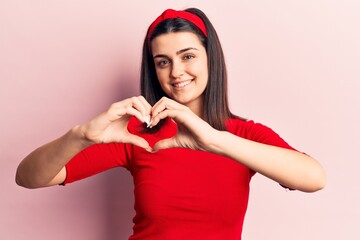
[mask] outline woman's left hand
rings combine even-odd
[[[152,111],[152,117],[150,127],[157,125],[161,119],[170,118],[177,124],[178,128],[177,134],[173,137],[168,139],[161,140],[154,145],[153,150],[154,152],[163,149],[178,147],[183,148],[187,148],[197,150],[210,151],[212,145],[211,140],[216,139],[215,136],[219,131],[210,126],[210,125],[199,117],[187,107],[175,101],[165,97],[163,97],[153,106]]]

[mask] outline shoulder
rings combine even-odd
[[[247,120],[235,118],[230,118],[232,119],[227,120],[226,125],[228,131],[232,133],[237,135],[241,135],[242,137],[251,136],[257,133],[265,132],[268,131],[272,131],[270,128],[260,123],[258,123],[253,120]]]
[[[261,123],[257,122],[253,120],[246,120],[234,118],[227,120],[227,127],[228,131],[236,135],[247,139],[257,141],[262,143],[265,139],[275,137],[279,137],[277,133],[275,132],[269,127]]]
[[[271,128],[261,123],[258,123],[252,120],[245,120],[233,118],[227,121],[227,128],[229,132],[240,137],[257,142],[290,149],[294,149]]]

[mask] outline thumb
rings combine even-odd
[[[155,152],[159,150],[171,148],[178,147],[180,146],[178,144],[175,137],[171,137],[173,138],[164,139],[159,141],[153,146],[152,151],[153,152]]]
[[[146,150],[150,152],[152,152],[152,149],[149,144],[146,140],[138,136],[131,134],[127,137],[127,142],[129,143],[145,149]]]

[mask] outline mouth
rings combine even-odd
[[[188,85],[192,82],[192,80],[188,80],[186,81],[174,83],[172,85],[173,87],[178,88],[182,88]]]

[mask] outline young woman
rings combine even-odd
[[[288,188],[308,192],[317,191],[325,186],[325,174],[319,163],[313,158],[294,149],[268,127],[236,116],[230,112],[227,99],[227,78],[224,58],[220,43],[214,28],[204,13],[197,9],[192,8],[184,11],[166,10],[149,27],[143,46],[141,80],[141,96],[129,98],[111,105],[109,109],[84,125],[75,126],[63,136],[37,149],[25,158],[20,164],[17,171],[16,180],[19,185],[29,188],[35,188],[68,183],[82,179],[111,168],[121,166],[127,168],[134,178],[135,207],[134,232],[130,239],[240,239],[248,200],[250,179],[257,172],[262,174]]]

